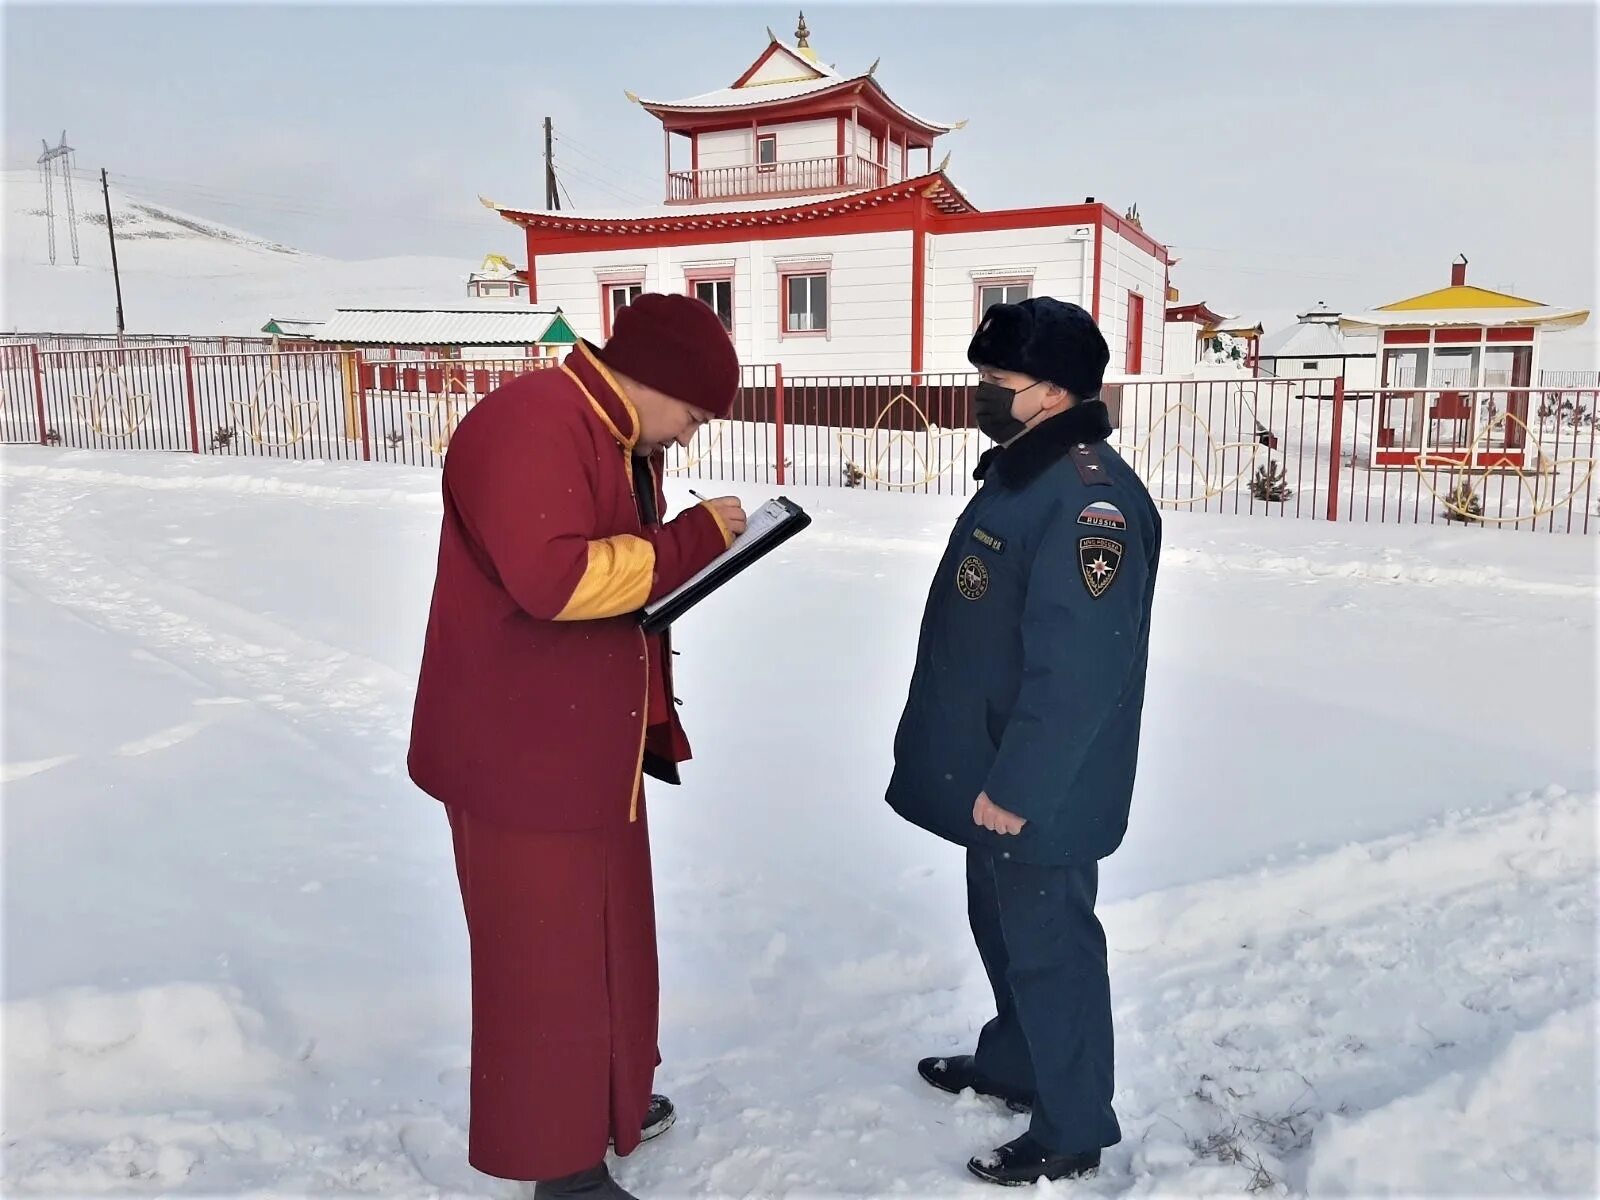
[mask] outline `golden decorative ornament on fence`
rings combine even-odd
[[[271,365],[257,384],[248,401],[229,400],[230,407],[238,414],[254,444],[267,447],[287,447],[304,440],[315,427],[317,411],[314,402],[296,398],[277,365]]]
[[[1593,457],[1545,457],[1542,442],[1525,420],[1506,410],[1493,417],[1463,449],[1446,452],[1420,452],[1414,468],[1421,483],[1451,515],[1466,522],[1488,524],[1512,524],[1538,520],[1570,505],[1587,485],[1600,461]],[[1516,477],[1518,498],[1529,497],[1529,511],[1510,516],[1492,516],[1472,510],[1487,500],[1489,476]],[[1503,430],[1513,424],[1522,431],[1525,449],[1520,456],[1535,461],[1531,468],[1506,456],[1507,437],[1497,439],[1502,449],[1487,448],[1497,429]],[[1442,491],[1434,481],[1441,470],[1449,472],[1448,482]],[[1562,470],[1571,471],[1570,486],[1560,495]],[[1546,478],[1549,482],[1548,491],[1540,486]]]
[[[938,431],[921,407],[907,393],[900,393],[882,408],[869,431],[839,430],[838,437],[840,452],[847,470],[856,474],[862,482],[870,482],[886,488],[912,488],[926,486],[965,462],[965,451],[970,438],[970,430]],[[887,479],[879,468],[897,447],[903,452],[908,445],[914,470],[922,473],[913,479]],[[885,437],[884,421],[901,405],[907,406],[920,422],[921,431],[891,430]],[[846,440],[864,443],[873,452],[868,464],[859,463],[846,448]],[[947,463],[944,455],[932,452],[948,446],[952,452]],[[930,459],[946,464],[935,468],[930,465]]]
[[[1143,439],[1125,452],[1130,464],[1159,504],[1170,506],[1191,505],[1219,497],[1236,487],[1250,475],[1264,447],[1258,433],[1248,441],[1218,442],[1213,438],[1210,424],[1193,406],[1180,401],[1170,405],[1150,427]],[[1205,442],[1199,453],[1185,444],[1181,425],[1175,443],[1153,462],[1141,468],[1140,459],[1148,455],[1152,444],[1174,414],[1179,414],[1179,420],[1190,419]],[[1163,467],[1175,457],[1189,460],[1198,473],[1199,493],[1185,497],[1169,496],[1165,494]],[[1241,387],[1233,395],[1241,410],[1241,428],[1247,423],[1256,430],[1264,432],[1244,391]],[[1231,451],[1249,454],[1238,471],[1230,476],[1222,477],[1227,468],[1226,455]],[[1118,438],[1117,448],[1122,451],[1124,446]]]
[[[445,374],[445,392],[429,394],[430,407],[426,409],[411,409],[407,411],[407,422],[414,436],[428,446],[436,456],[444,456],[454,432],[475,401],[475,397],[468,394],[464,377],[451,371]],[[426,424],[426,432],[419,425],[419,421]]]
[[[151,397],[145,392],[130,394],[120,366],[99,367],[93,388],[88,396],[75,392],[71,397],[74,408],[88,417],[91,429],[98,435],[109,437],[128,437],[136,433],[151,415]]]

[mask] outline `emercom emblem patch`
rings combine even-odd
[[[1084,537],[1079,540],[1079,558],[1084,580],[1092,598],[1099,599],[1107,592],[1117,575],[1124,551],[1123,545],[1113,539],[1102,537]]]

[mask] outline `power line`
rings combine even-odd
[[[626,172],[621,171],[613,163],[609,163],[591,154],[567,135],[557,135],[555,141],[576,153],[601,171],[610,175],[616,183],[642,184],[653,189],[660,183],[636,168]]]
[[[637,194],[620,192],[617,188],[578,169],[568,166],[563,169],[565,176],[578,179],[603,192],[625,206],[632,204],[649,204]]]

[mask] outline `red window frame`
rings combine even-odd
[[[729,323],[727,327],[730,338],[734,337],[734,332],[736,325],[736,296],[734,288],[735,274],[731,269],[716,270],[685,273],[686,294],[692,298],[698,298],[698,285],[710,283],[727,283],[729,296]]]
[[[600,302],[603,337],[608,340],[612,335],[613,316],[612,305],[612,292],[618,288],[637,289],[641,295],[645,287],[643,277],[605,280],[600,282]],[[630,303],[634,297],[630,297]]]
[[[757,134],[755,140],[754,161],[758,171],[765,173],[776,171],[778,157],[777,136],[774,132],[766,134]],[[772,146],[772,163],[763,163],[761,157],[761,148],[763,142],[769,142]]]
[[[831,283],[831,265],[819,266],[797,266],[780,268],[779,275],[780,339],[797,338],[830,338],[834,316],[834,295]],[[789,327],[788,289],[793,278],[821,277],[825,280],[827,315],[825,328],[818,330],[797,330]]]

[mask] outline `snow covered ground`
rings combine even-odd
[[[132,333],[257,336],[269,318],[324,320],[339,306],[392,306],[470,303],[465,289],[472,262],[443,256],[415,256],[353,261],[311,255],[141,197],[113,183],[111,194],[127,332]],[[4,287],[0,294],[0,330],[40,333],[115,333],[116,293],[99,180],[74,177],[80,257],[74,262],[61,182],[54,183],[56,263],[50,262],[44,186],[35,170],[7,170],[0,174],[0,225]],[[484,236],[489,247],[506,240],[505,224],[484,211]]]
[[[510,1196],[464,1165],[468,1009],[465,938],[443,816],[405,780],[403,754],[438,525],[438,472],[425,469],[5,447],[4,1194]],[[1157,611],[1145,748],[1129,841],[1102,869],[1118,1037],[1118,1111],[1126,1133],[1096,1181],[1037,1190],[1052,1195],[1594,1195],[1596,1178],[1594,545],[1590,538],[1171,514]],[[663,968],[663,1087],[680,1105],[680,1126],[616,1168],[642,1197],[990,1196],[962,1164],[1024,1125],[991,1103],[933,1093],[914,1076],[918,1056],[967,1049],[987,1015],[985,983],[965,925],[961,854],[900,823],[880,802],[925,590],[959,499],[789,488],[816,516],[814,528],[680,626],[680,689],[697,753],[684,788],[652,791]]]

